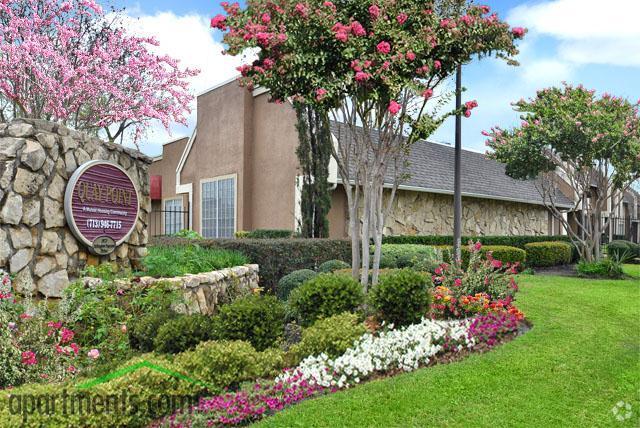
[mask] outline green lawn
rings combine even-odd
[[[547,427],[556,426],[606,426],[619,427],[640,425],[640,266],[626,266],[628,274],[636,276],[633,280],[614,281],[538,276],[522,276],[518,304],[534,324],[533,329],[523,336],[484,355],[474,355],[461,362],[433,367],[366,384],[347,391],[302,403],[263,421],[261,425],[267,427],[338,427],[517,426]],[[633,416],[624,422],[616,421],[611,410],[619,400],[631,404]]]

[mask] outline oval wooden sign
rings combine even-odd
[[[108,161],[94,160],[81,165],[72,175],[66,187],[64,206],[67,222],[74,236],[93,252],[102,255],[107,254],[125,241],[132,232],[137,222],[139,209],[139,198],[137,188],[125,170],[117,164]],[[93,248],[96,242],[102,243],[100,248]],[[115,245],[103,245],[112,241]]]

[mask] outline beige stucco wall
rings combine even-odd
[[[542,206],[504,201],[474,198],[463,198],[463,218],[462,231],[463,235],[547,235],[549,230],[549,220],[548,211]],[[399,191],[394,202],[394,208],[391,214],[385,221],[385,235],[399,235],[403,234],[412,235],[451,235],[453,231],[453,196],[409,191]]]
[[[268,102],[268,94],[263,94],[253,98],[253,137],[251,170],[253,175],[252,180],[252,190],[251,229],[269,228],[286,229],[295,229],[295,180],[299,165],[296,153],[298,141],[295,112],[290,103],[278,104]]]

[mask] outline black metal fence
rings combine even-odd
[[[636,219],[631,217],[612,217],[609,222],[609,226],[603,232],[601,241],[604,244],[608,243],[612,240],[625,240],[639,243],[638,229],[640,224],[640,219]],[[603,223],[607,220],[603,219]]]
[[[191,228],[189,210],[156,210],[158,211],[151,211],[149,228],[151,237],[173,235],[184,229],[188,230]]]

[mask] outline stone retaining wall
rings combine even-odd
[[[15,275],[14,286],[19,293],[38,293],[50,297],[58,297],[71,278],[76,278],[87,263],[116,262],[121,266],[128,267],[146,255],[147,229],[150,206],[148,168],[152,160],[140,152],[115,144],[107,143],[96,138],[55,123],[42,120],[17,119],[9,123],[0,123],[0,269],[4,269]],[[113,254],[99,258],[91,255],[73,235],[66,225],[63,203],[67,182],[77,167],[91,160],[107,160],[118,164],[126,170],[139,189],[140,213],[134,230],[126,242],[119,246]]]
[[[259,277],[259,267],[256,263],[247,265],[234,267],[211,272],[196,274],[191,274],[180,277],[166,278],[140,277],[139,284],[149,287],[161,282],[174,284],[176,288],[184,290],[185,303],[174,308],[176,312],[190,314],[201,313],[207,315],[211,315],[217,312],[219,305],[229,303],[238,297],[250,294],[258,289]],[[103,283],[100,278],[83,278],[84,285],[91,287]],[[119,287],[126,290],[131,286],[131,282],[124,280],[115,280]]]

